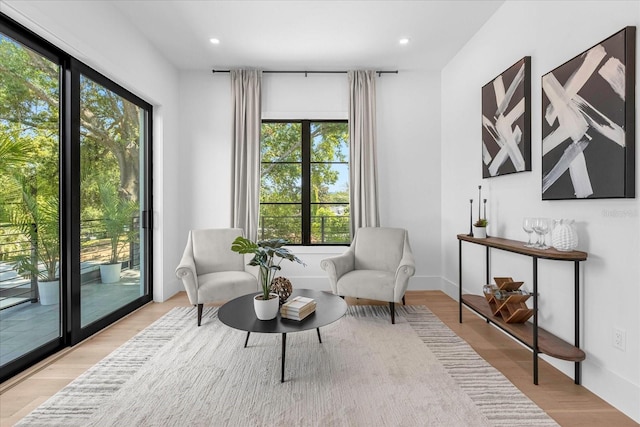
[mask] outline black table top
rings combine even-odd
[[[331,293],[306,289],[294,289],[290,298],[297,296],[303,296],[312,298],[317,302],[316,311],[301,321],[281,318],[280,312],[275,319],[267,321],[257,319],[253,305],[253,298],[257,293],[248,294],[234,299],[221,306],[218,311],[218,317],[223,324],[242,331],[264,333],[285,333],[296,332],[318,328],[334,322],[339,319],[346,313],[347,305],[343,299]]]

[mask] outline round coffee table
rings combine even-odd
[[[221,322],[229,327],[247,332],[244,346],[246,349],[251,332],[266,333],[282,333],[282,341],[281,382],[284,382],[285,359],[286,349],[286,334],[290,333],[316,329],[320,344],[322,342],[319,328],[334,322],[339,319],[346,313],[347,305],[342,298],[331,293],[306,289],[295,289],[290,298],[297,296],[303,296],[313,298],[317,304],[315,312],[301,321],[292,320],[281,317],[279,312],[275,319],[265,321],[257,319],[253,306],[253,300],[256,293],[244,295],[229,301],[219,308],[218,317]]]

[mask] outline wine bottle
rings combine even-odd
[[[498,291],[498,287],[496,285],[490,284],[486,284],[488,285],[484,285],[483,289],[483,293],[486,295],[491,295]]]
[[[519,289],[519,290],[506,291],[504,290],[498,290],[494,293],[494,297],[500,300],[504,300],[513,295],[530,295],[527,291]]]

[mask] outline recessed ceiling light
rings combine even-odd
[[[399,40],[399,44],[404,45],[408,44],[409,42],[409,38],[402,38]]]
[[[209,41],[213,44],[218,45],[216,44],[220,44],[220,40],[216,38],[210,38]]]

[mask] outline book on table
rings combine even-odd
[[[292,299],[286,302],[282,306],[282,308],[286,308],[289,311],[299,311],[303,309],[316,301],[309,297],[297,296]]]
[[[296,320],[301,320],[303,319],[315,311],[316,307],[316,302],[312,298],[306,297],[298,296],[283,304],[281,308],[281,317]]]
[[[292,320],[302,320],[315,312],[316,307],[315,303],[310,305],[303,310],[299,312],[289,312],[286,310],[281,310],[281,317]]]

